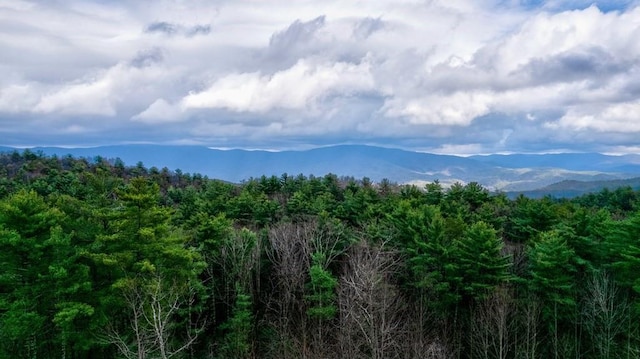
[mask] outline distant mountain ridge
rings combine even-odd
[[[571,198],[580,196],[585,194],[598,192],[606,188],[610,190],[623,187],[629,187],[634,190],[640,190],[640,177],[626,179],[602,181],[586,181],[566,180],[559,182],[537,189],[533,190],[509,192],[506,193],[509,198],[514,198],[522,194],[527,197],[534,198],[541,198],[547,196],[559,198]]]
[[[546,168],[552,167],[576,171],[598,171],[615,172],[640,173],[640,155],[633,154],[629,155],[614,156],[597,153],[562,153],[558,154],[539,154],[483,155],[471,156],[470,158],[486,163],[509,168],[523,168],[527,167]]]
[[[610,156],[599,154],[519,155],[497,155],[464,157],[448,155],[441,155],[362,145],[344,145],[325,147],[302,151],[283,151],[279,152],[240,150],[220,150],[197,146],[125,145],[85,148],[38,147],[29,149],[49,155],[85,157],[91,158],[99,156],[109,159],[121,158],[128,166],[141,162],[148,167],[176,169],[191,173],[200,173],[209,177],[234,182],[239,182],[254,177],[288,174],[323,176],[330,173],[340,176],[367,177],[374,181],[379,181],[385,178],[396,183],[420,183],[438,180],[443,184],[477,182],[490,189],[504,191],[520,191],[535,190],[563,180],[590,181],[606,181],[623,179],[640,176],[640,156]],[[14,151],[11,147],[0,147],[0,151]]]

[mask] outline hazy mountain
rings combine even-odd
[[[561,168],[574,171],[594,171],[617,172],[640,173],[640,155],[633,155],[613,156],[596,153],[563,153],[561,154],[522,154],[500,155],[487,155],[471,156],[470,158],[486,163],[509,168]]]
[[[31,149],[50,155],[69,155],[93,158],[98,155],[109,159],[121,158],[127,165],[136,165],[139,161],[148,167],[176,169],[191,173],[201,173],[209,177],[235,182],[265,175],[300,174],[321,176],[331,173],[341,176],[368,177],[374,181],[379,181],[385,178],[397,183],[419,183],[437,180],[444,184],[452,183],[457,181],[465,183],[475,181],[491,189],[506,191],[522,191],[536,189],[564,180],[601,181],[629,178],[640,175],[640,156],[609,156],[598,154],[528,155],[500,155],[464,157],[423,153],[369,146],[349,145],[326,147],[303,151],[284,151],[280,152],[235,150],[217,150],[204,147],[189,146],[123,145],[88,148],[64,148],[44,147]]]
[[[505,192],[509,198],[514,198],[521,194],[533,198],[541,198],[545,196],[550,196],[558,198],[568,198],[577,197],[589,193],[598,192],[604,189],[614,190],[621,187],[629,187],[635,190],[640,190],[640,177],[626,179],[603,181],[586,181],[566,180],[543,187],[539,189],[523,191]]]

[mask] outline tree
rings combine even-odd
[[[549,198],[536,200],[520,195],[513,203],[514,207],[508,217],[509,219],[506,225],[505,233],[510,240],[518,242],[525,243],[529,240],[534,238],[541,233],[550,230],[557,221],[556,214],[553,209],[552,204]]]
[[[109,343],[114,344],[125,358],[132,359],[140,359],[153,358],[168,359],[180,356],[191,347],[204,327],[203,319],[192,310],[196,301],[198,293],[198,284],[169,281],[160,274],[151,277],[145,277],[129,278],[118,282],[116,288],[121,291],[129,312],[130,332],[122,330],[112,323],[104,339]]]
[[[225,333],[219,347],[218,354],[219,359],[225,358],[239,359],[250,358],[252,351],[251,333],[252,333],[254,321],[250,295],[244,294],[242,287],[236,288],[236,298],[231,315],[227,321],[221,325],[220,329]]]
[[[473,224],[467,229],[463,238],[454,242],[454,249],[451,260],[456,265],[451,268],[455,278],[460,278],[459,290],[467,299],[475,301],[484,299],[492,293],[494,289],[509,279],[508,270],[510,266],[509,258],[502,254],[503,243],[497,236],[495,230],[482,221]]]
[[[335,304],[336,295],[335,290],[337,286],[337,280],[322,264],[324,261],[323,254],[316,252],[312,257],[312,265],[309,270],[310,280],[307,285],[308,289],[305,298],[309,304],[307,311],[307,315],[320,321],[332,319],[336,315],[337,311]]]
[[[624,346],[618,341],[619,336],[626,331],[629,318],[631,316],[630,307],[626,299],[622,297],[617,287],[606,272],[596,272],[589,281],[582,313],[586,329],[590,339],[588,342],[592,345],[592,349],[597,358],[605,359],[623,357],[623,350]]]
[[[540,336],[540,321],[541,303],[533,294],[529,293],[529,295],[521,297],[516,303],[515,324],[517,327],[514,335],[519,339],[514,341],[514,353],[516,358],[535,359],[539,358],[539,348],[541,343]]]
[[[403,313],[405,304],[398,288],[394,283],[394,279],[400,264],[396,253],[391,250],[385,249],[384,244],[375,247],[363,241],[351,248],[348,256],[349,260],[346,264],[339,282],[340,336],[341,357],[350,358],[374,358],[378,359],[399,357],[402,350],[402,337],[404,320]]]
[[[336,316],[338,311],[336,289],[339,282],[324,265],[325,261],[325,255],[320,252],[315,252],[312,256],[312,264],[309,270],[309,281],[306,286],[306,292],[304,296],[306,302],[306,314],[311,320],[313,346],[312,350],[317,357],[325,357],[330,355],[331,344],[327,338],[331,336],[331,331],[332,327],[331,322]]]
[[[0,275],[0,337],[3,343],[0,353],[15,358],[38,356],[51,352],[63,357],[68,353],[79,353],[85,350],[91,340],[80,334],[89,327],[82,319],[93,316],[94,308],[86,302],[91,289],[88,268],[79,262],[78,249],[72,243],[70,234],[64,232],[61,226],[66,218],[62,212],[49,206],[44,199],[33,191],[21,190],[0,203],[0,264],[2,268]]]
[[[460,293],[456,291],[459,278],[455,277],[460,272],[452,270],[454,265],[451,258],[454,248],[452,239],[446,235],[445,222],[437,206],[423,205],[413,209],[408,201],[401,201],[389,218],[395,226],[401,248],[406,251],[408,271],[410,276],[409,283],[420,293],[421,301],[427,303],[441,313],[445,313],[450,307],[458,303],[461,298]]]
[[[542,233],[538,240],[533,243],[528,253],[530,278],[528,282],[532,293],[541,300],[541,316],[551,340],[550,355],[557,358],[563,355],[563,345],[570,345],[568,335],[573,332],[572,328],[576,314],[576,297],[574,276],[576,272],[574,260],[575,252],[569,247],[564,239],[554,231]]]
[[[632,289],[636,295],[640,294],[640,278],[638,274],[640,270],[640,245],[638,242],[638,233],[640,233],[640,212],[637,213],[625,220],[613,224],[607,239],[609,250],[612,254],[612,261],[611,265],[616,280],[623,288]],[[640,304],[636,309],[640,311]]]
[[[126,187],[118,191],[118,200],[107,216],[109,222],[107,233],[99,235],[86,253],[93,263],[95,289],[99,298],[99,304],[96,309],[100,311],[100,317],[120,319],[110,322],[111,331],[121,336],[135,335],[142,322],[154,322],[136,314],[140,307],[159,305],[166,301],[183,302],[182,298],[169,297],[163,291],[176,291],[175,295],[183,295],[172,282],[189,284],[189,292],[195,291],[199,302],[204,295],[203,288],[197,278],[206,266],[196,248],[187,247],[188,237],[180,230],[170,226],[170,209],[160,206],[158,186],[143,178],[133,178]],[[140,348],[135,353],[146,353],[146,349]],[[167,285],[165,278],[172,279]],[[131,321],[139,323],[132,327]],[[188,307],[193,311],[199,308]],[[160,337],[156,332],[155,339]],[[168,304],[170,309],[174,304]]]
[[[513,302],[512,293],[505,287],[501,287],[483,300],[475,305],[472,314],[470,337],[471,342],[470,349],[474,353],[473,357],[488,359],[492,358],[501,359],[505,359],[512,356],[511,347],[511,342],[512,328],[510,324],[514,315],[515,307]]]
[[[143,178],[138,177],[133,179],[124,189],[118,192],[119,200],[108,216],[109,224],[109,233],[98,236],[88,255],[92,258],[97,266],[106,270],[113,283],[120,278],[135,277],[142,273],[153,273],[157,270],[164,271],[170,271],[170,275],[175,278],[188,277],[203,269],[203,263],[197,251],[193,248],[186,247],[188,238],[183,232],[170,226],[170,210],[159,205],[159,187]]]
[[[295,223],[281,222],[269,229],[268,238],[269,246],[265,252],[271,265],[271,276],[270,276],[272,292],[266,305],[268,322],[274,333],[272,353],[274,357],[286,359],[303,357],[306,349],[307,319],[305,304],[301,297],[304,292],[309,270],[312,250],[311,242],[314,235],[315,226],[314,222],[305,222]]]

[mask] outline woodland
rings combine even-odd
[[[0,359],[150,358],[308,358],[638,358],[640,351],[640,194],[629,187],[601,191],[570,199],[516,197],[510,200],[505,194],[491,192],[476,183],[455,184],[445,189],[438,181],[420,187],[345,177],[292,175],[251,178],[237,185],[178,170],[127,166],[120,159],[58,157],[27,150],[0,154]]]

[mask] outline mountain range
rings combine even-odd
[[[532,191],[563,181],[609,181],[640,177],[640,155],[613,156],[595,153],[488,155],[466,157],[434,154],[379,147],[359,145],[340,145],[301,151],[223,150],[197,146],[128,145],[84,148],[36,147],[30,149],[48,155],[84,157],[92,158],[99,156],[109,159],[120,158],[127,165],[135,165],[140,161],[147,167],[178,169],[186,173],[200,173],[209,177],[232,182],[237,182],[266,175],[298,174],[321,176],[330,173],[340,176],[360,178],[367,177],[374,181],[385,179],[398,183],[410,183],[421,184],[438,180],[443,184],[477,182],[489,189],[499,191]],[[3,152],[16,150],[9,147],[0,147]]]

